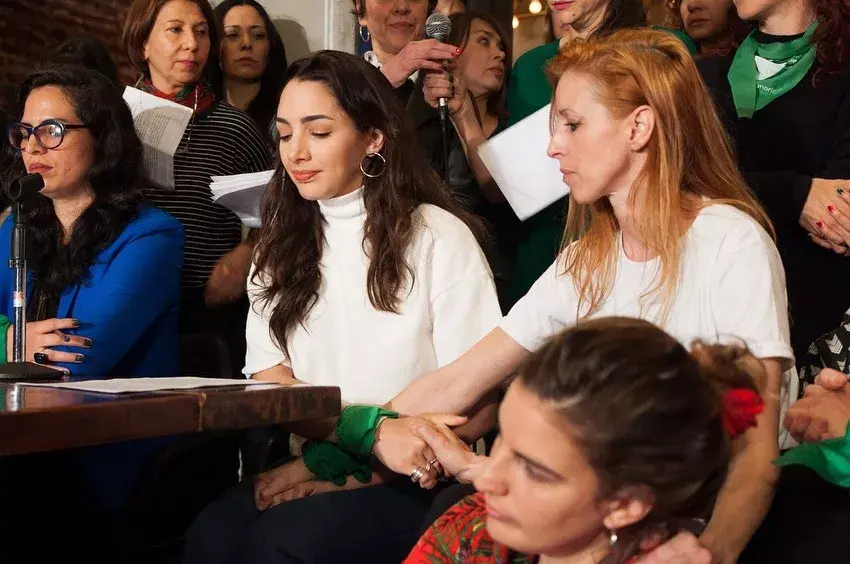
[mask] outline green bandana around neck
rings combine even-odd
[[[728,73],[728,77],[738,118],[751,118],[755,112],[761,109],[796,86],[809,71],[815,59],[816,51],[811,39],[818,22],[814,22],[801,37],[790,41],[762,44],[755,38],[755,32],[750,33],[737,50]],[[758,80],[758,72],[755,60],[756,56],[784,66],[777,74],[763,80]]]

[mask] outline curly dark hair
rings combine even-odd
[[[646,24],[646,11],[642,0],[611,0],[608,4],[604,18],[598,29],[594,33],[594,37],[600,37],[621,29],[629,28],[644,27]]]
[[[104,44],[95,38],[85,36],[81,36],[66,40],[53,50],[45,63],[54,65],[73,64],[96,70],[108,78],[116,87],[120,87],[120,81],[118,75],[118,69],[108,50]]]
[[[264,21],[269,42],[268,64],[262,75],[260,89],[257,95],[248,107],[246,111],[254,120],[264,135],[268,135],[273,127],[273,121],[282,88],[284,75],[288,66],[285,48],[281,37],[263,6],[254,0],[226,0],[214,8],[219,37],[224,38],[224,20],[227,13],[235,6],[248,6],[254,8]],[[213,85],[220,99],[224,99],[224,78],[220,70],[213,73],[214,79]]]
[[[817,58],[820,68],[813,78],[818,79],[818,74],[821,70],[827,75],[839,72],[844,66],[850,54],[850,0],[813,0],[814,9],[819,23],[813,38],[813,42],[816,48]]]
[[[430,204],[446,210],[464,221],[478,237],[483,233],[481,222],[464,211],[444,187],[426,161],[405,112],[389,83],[378,70],[360,57],[337,51],[319,51],[294,62],[287,72],[284,83],[303,81],[324,84],[360,132],[379,131],[385,136],[381,153],[387,162],[382,174],[375,178],[364,178],[364,200],[366,212],[363,246],[370,259],[366,291],[373,306],[380,311],[396,312],[404,297],[399,295],[407,282],[413,283],[413,273],[405,256],[419,226],[414,222],[414,213],[421,204]],[[256,249],[254,281],[264,287],[259,300],[266,304],[277,302],[270,319],[271,332],[280,348],[288,354],[287,340],[291,332],[303,322],[318,298],[322,279],[320,266],[323,250],[323,219],[317,202],[303,199],[278,158],[278,166],[263,203],[260,232]],[[376,174],[381,164],[372,158],[370,174]]]
[[[640,542],[655,533],[666,537],[682,529],[693,529],[693,520],[709,516],[732,459],[731,441],[724,429],[722,399],[725,392],[733,388],[759,390],[766,380],[762,363],[743,346],[693,342],[690,354],[678,341],[648,321],[619,316],[585,321],[553,337],[525,361],[518,371],[519,382],[543,400],[548,400],[568,424],[569,431],[600,482],[600,499],[612,499],[625,488],[642,486],[650,489],[655,503],[645,519],[617,531],[619,540],[602,562],[606,564],[625,562],[639,551]]]
[[[79,66],[45,66],[26,78],[20,86],[17,94],[18,116],[22,115],[27,98],[33,90],[48,86],[58,87],[70,101],[81,123],[86,124],[96,142],[94,163],[87,177],[95,199],[76,221],[67,241],[63,242],[63,230],[50,199],[40,195],[24,207],[23,215],[28,227],[28,260],[39,282],[46,291],[58,295],[70,285],[85,281],[86,273],[99,253],[109,246],[136,216],[141,198],[141,179],[142,145],[135,131],[132,116],[118,89],[102,73]]]

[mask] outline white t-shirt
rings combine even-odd
[[[687,347],[695,339],[725,342],[743,341],[758,358],[785,358],[785,369],[792,368],[793,354],[790,345],[788,310],[783,267],[776,247],[762,227],[748,215],[731,206],[716,204],[702,209],[685,235],[681,275],[665,321],[659,320],[662,302],[658,291],[644,300],[638,299],[656,284],[660,259],[640,263],[632,262],[620,249],[616,278],[610,294],[593,317],[625,316],[653,321]],[[578,320],[578,295],[571,275],[565,274],[563,261],[558,258],[502,321],[501,328],[520,345],[531,351],[537,349],[545,339]],[[784,387],[796,386],[796,379],[787,378]]]
[[[249,278],[248,293],[251,303],[246,330],[247,346],[245,374],[251,375],[280,364],[292,367],[295,377],[312,384],[340,386],[343,400],[352,403],[384,404],[416,378],[456,359],[496,326],[501,316],[491,272],[484,256],[472,233],[462,221],[445,210],[429,205],[421,205],[414,214],[415,234],[408,251],[408,263],[414,274],[414,282],[401,290],[403,300],[397,313],[378,311],[369,301],[367,291],[368,258],[363,249],[363,228],[366,215],[361,191],[319,203],[324,219],[325,244],[321,264],[322,282],[319,299],[302,325],[292,332],[289,343],[291,358],[287,358],[271,337],[268,322],[271,311],[257,296],[259,288]]]

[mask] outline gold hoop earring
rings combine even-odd
[[[386,170],[387,164],[386,158],[378,152],[370,152],[365,155],[360,164],[360,169],[364,176],[368,178],[377,178],[381,176]],[[382,164],[380,170],[377,174],[370,173],[366,171],[366,167],[363,162],[370,158],[375,158],[380,159]]]

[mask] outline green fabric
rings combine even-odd
[[[348,476],[353,476],[362,483],[369,483],[371,479],[371,471],[367,460],[355,457],[344,451],[337,445],[324,441],[308,441],[302,448],[302,454],[305,464],[312,474],[321,480],[333,483],[337,486],[344,486]]]
[[[6,316],[0,315],[0,363],[5,363],[8,361],[7,356],[7,351],[6,347],[7,341],[7,334],[10,323],[9,319]]]
[[[341,413],[337,421],[336,434],[339,446],[352,454],[366,457],[370,456],[375,440],[375,434],[378,422],[382,417],[397,418],[399,414],[375,406],[353,405],[345,408]]]
[[[698,49],[696,44],[682,29],[669,28],[661,26],[652,26],[652,30],[665,31],[675,36],[685,45],[692,57],[698,55]]]
[[[518,248],[514,281],[507,306],[511,306],[524,295],[554,261],[562,239],[568,203],[567,198],[562,198],[523,222],[519,227]],[[558,54],[559,40],[531,50],[519,57],[512,70],[508,96],[509,126],[520,121],[551,102],[553,90],[545,74],[545,65]],[[659,30],[666,31],[681,39],[692,55],[697,53],[696,45],[683,31],[655,26]]]
[[[778,466],[801,465],[806,466],[814,471],[825,480],[837,486],[844,488],[850,488],[850,423],[849,421],[843,437],[814,443],[805,443],[792,448],[781,456],[777,462]]]
[[[808,72],[815,60],[816,50],[811,40],[817,24],[815,21],[801,37],[787,42],[778,42],[763,44],[759,43],[755,36],[755,32],[750,33],[737,50],[729,70],[728,75],[738,118],[751,118],[755,112],[761,109],[796,86]],[[758,72],[755,61],[756,55],[775,63],[784,63],[785,67],[772,77],[758,81]]]

